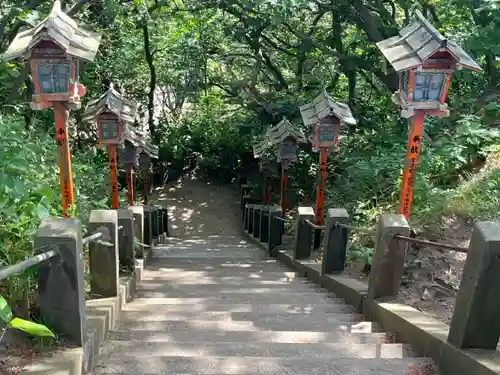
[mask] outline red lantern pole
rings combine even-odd
[[[264,178],[264,196],[263,203],[264,205],[268,205],[269,203],[269,178],[270,177],[266,176]]]
[[[58,102],[54,102],[53,104],[56,129],[56,140],[58,147],[58,158],[60,181],[62,204],[62,213],[64,217],[68,217],[68,207],[74,207],[74,197],[72,175],[72,167],[71,156],[68,137],[68,128],[67,124],[69,116],[69,111],[65,104]]]
[[[282,217],[285,218],[287,205],[286,207],[287,184],[287,174],[286,170],[282,165],[282,170],[281,189],[281,199]]]
[[[321,179],[317,187],[316,201],[315,220],[315,225],[323,225],[324,221],[324,199],[325,195],[324,192],[326,183],[327,169],[327,155],[328,149],[323,147],[320,150],[320,165]],[[321,233],[320,230],[316,230],[315,234],[314,245],[315,249],[319,248],[320,244]]]
[[[126,175],[128,190],[128,204],[129,206],[133,206],[134,202],[134,189],[133,176],[133,172],[132,165],[128,165],[126,168]]]
[[[398,213],[403,215],[407,218],[409,217],[411,210],[413,196],[412,192],[414,177],[418,162],[418,158],[420,153],[423,129],[423,125],[426,113],[426,110],[416,110],[414,115],[411,119],[411,126],[408,141],[401,189],[400,202]]]
[[[109,165],[110,179],[112,194],[112,209],[118,209],[119,207],[118,189],[117,182],[117,163],[116,148],[114,144],[110,144],[108,147],[108,155]]]

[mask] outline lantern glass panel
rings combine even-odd
[[[145,155],[144,153],[140,155],[139,160],[139,165],[140,169],[144,170],[148,170],[150,167],[151,161],[150,157],[146,154]]]
[[[415,84],[413,96],[413,101],[439,101],[442,89],[445,76],[445,72],[415,72]]]
[[[122,149],[121,154],[121,160],[122,164],[135,164],[137,160],[137,148],[127,142],[124,149]]]
[[[70,71],[70,62],[63,60],[55,61],[51,61],[39,61],[36,65],[38,80],[40,88],[40,92],[43,94],[69,93]]]
[[[336,125],[334,124],[323,123],[318,126],[318,141],[321,143],[329,142],[333,142],[335,139],[335,135]]]
[[[281,159],[291,159],[295,156],[296,152],[296,145],[294,141],[285,141],[280,144],[280,155]]]
[[[118,120],[112,119],[101,119],[100,122],[100,127],[101,139],[104,141],[117,139],[119,136],[119,124]]]

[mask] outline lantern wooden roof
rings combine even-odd
[[[357,123],[352,114],[348,105],[343,103],[333,101],[330,95],[324,89],[312,102],[301,106],[299,108],[305,125],[310,126],[320,122],[324,119],[333,116],[337,117],[341,122],[350,125],[354,125]]]
[[[140,148],[141,148],[142,152],[146,153],[150,158],[154,159],[158,159],[158,147],[150,143],[150,142],[143,138]]]
[[[84,121],[92,121],[96,119],[98,115],[105,111],[109,111],[115,114],[122,120],[126,122],[132,123],[135,118],[137,110],[137,104],[133,101],[127,99],[117,91],[116,91],[111,83],[109,89],[99,98],[88,103],[82,119]]]
[[[143,137],[142,135],[137,128],[136,128],[126,125],[124,128],[123,134],[124,140],[130,142],[133,146],[137,148],[141,148],[144,141],[143,142]]]
[[[293,126],[284,116],[283,118],[279,123],[272,127],[268,129],[263,139],[253,147],[254,157],[258,158],[264,153],[266,149],[280,143],[289,137],[293,138],[296,142],[301,143],[307,143],[307,140],[302,131]]]
[[[419,11],[416,11],[414,20],[400,31],[398,35],[379,42],[376,44],[385,57],[397,72],[408,70],[420,66],[434,54],[439,51],[446,51],[456,60],[456,64],[462,67],[475,71],[482,71],[481,67],[455,42],[448,40],[427,21]]]
[[[3,59],[10,60],[22,57],[29,57],[30,50],[43,40],[51,40],[60,46],[67,54],[80,59],[93,62],[102,37],[98,34],[78,27],[77,23],[61,10],[60,0],[56,0],[49,15],[43,21],[33,28],[19,32],[14,39],[3,56]]]

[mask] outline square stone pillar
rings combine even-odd
[[[298,207],[298,212],[296,222],[295,243],[293,255],[293,259],[307,259],[310,257],[313,238],[313,228],[305,221],[308,220],[314,222],[315,215],[312,207]]]
[[[90,252],[89,255],[89,264],[91,280],[90,284],[91,288],[91,293],[99,295],[103,297],[113,297],[118,296],[119,288],[119,261],[118,238],[118,214],[116,210],[91,210],[90,219],[88,225],[88,231],[89,235],[99,232],[104,233],[99,239],[89,243]],[[108,242],[113,246],[110,246],[100,243],[100,241]]]
[[[37,275],[40,311],[44,323],[55,332],[66,335],[75,345],[83,347],[87,338],[87,326],[84,281],[84,270],[82,236],[82,230],[80,222],[74,219],[53,217],[47,217],[42,219],[39,229],[35,235],[34,241],[35,255],[41,254],[53,249],[59,252],[59,256],[54,257],[40,264]]]
[[[168,209],[167,207],[163,207],[163,226],[165,234],[165,237],[169,237],[170,235],[169,228]]]
[[[337,223],[344,224],[348,224],[349,220],[349,213],[343,208],[336,208],[332,209],[328,209],[328,216],[326,224],[322,266],[322,274],[329,274],[333,272],[342,272],[345,267],[346,255],[348,240],[348,229],[337,225]]]
[[[133,270],[135,257],[134,244],[134,216],[133,212],[128,209],[117,209],[118,217],[118,226],[123,228],[118,230],[119,257],[120,265],[130,270]]]
[[[153,247],[153,242],[152,221],[152,210],[151,206],[147,205],[145,205],[144,207],[143,205],[144,211],[144,244],[148,246],[151,250]]]
[[[376,240],[369,280],[369,286],[367,296],[369,299],[393,297],[398,297],[402,277],[404,273],[404,263],[407,247],[407,243],[403,241],[394,240],[395,235],[409,236],[410,230],[407,221],[403,215],[389,214],[384,214],[379,217],[377,227]]]
[[[282,217],[282,212],[280,207],[274,206],[269,206],[269,224],[268,237],[269,235],[268,244],[268,255],[272,257],[276,257],[277,253],[277,247],[282,244],[282,220],[277,219]]]
[[[448,342],[461,349],[479,349],[495,351],[500,337],[500,327],[498,323],[500,312],[499,296],[500,292],[500,222],[475,222],[459,289],[457,294],[455,307],[449,331]]]
[[[267,205],[262,207],[260,221],[260,242],[267,243],[269,239],[269,206]]]
[[[256,205],[254,206],[253,223],[253,237],[256,238],[260,238],[260,226],[262,205]]]
[[[159,243],[163,243],[164,242],[164,238],[163,219],[163,207],[161,206],[156,206],[157,210],[157,214],[158,222],[157,224],[158,228],[158,241]]]
[[[130,206],[128,209],[133,213],[134,223],[134,235],[140,243],[144,244],[144,208],[141,206]],[[144,248],[142,245],[134,244],[135,254],[137,254],[137,258],[142,258],[144,255]]]
[[[248,224],[248,228],[247,230],[249,234],[253,234],[254,226],[254,214],[255,204],[248,204],[247,206]]]
[[[151,205],[150,207],[151,219],[152,243],[154,246],[156,242],[158,237],[158,208],[155,206]]]

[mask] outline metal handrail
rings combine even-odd
[[[368,228],[359,227],[357,226],[353,226],[346,224],[338,222],[337,223],[336,221],[335,226],[343,228],[348,229],[355,231],[372,235],[376,234],[376,231],[372,230]]]
[[[103,236],[103,234],[102,232],[98,232],[83,238],[82,240],[82,244],[84,245],[88,243],[96,240]]]
[[[467,253],[468,249],[463,247],[445,244],[440,243],[432,241],[425,240],[419,239],[413,237],[409,237],[401,235],[395,235],[392,239],[403,241],[409,243],[419,244],[441,249],[454,251],[462,253]],[[356,231],[373,235],[376,234],[376,231],[365,228],[358,227],[349,225],[342,223],[338,222],[334,224],[337,225],[336,226]]]
[[[393,237],[396,241],[397,240],[403,241],[409,243],[413,243],[420,244],[437,248],[441,249],[454,251],[462,253],[467,253],[468,249],[463,247],[445,244],[440,243],[432,241],[418,239],[401,235],[396,235]]]
[[[279,220],[285,222],[286,222],[286,219],[283,218],[278,216],[274,216],[274,219]]]
[[[50,250],[44,253],[36,255],[21,262],[4,268],[0,269],[0,281],[8,278],[11,276],[19,274],[23,272],[30,267],[31,267],[51,258],[55,257],[59,253],[55,250]]]
[[[305,222],[314,229],[319,230],[324,230],[326,228],[325,225],[318,225],[313,223],[309,220],[306,219]]]

